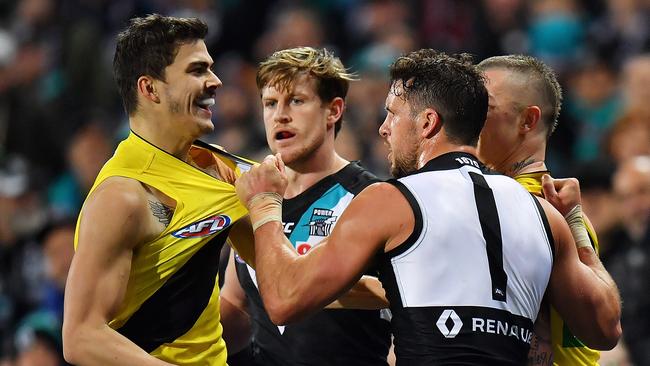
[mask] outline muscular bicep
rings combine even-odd
[[[144,238],[147,220],[146,211],[146,200],[142,200],[132,189],[140,189],[139,183],[126,182],[113,180],[98,188],[85,203],[80,219],[76,252],[73,258],[66,286],[65,301],[65,320],[69,325],[90,324],[97,325],[106,324],[116,312],[123,298],[129,278],[133,249]]]
[[[257,278],[260,291],[271,320],[276,324],[283,324],[298,320],[330,303],[352,287],[377,254],[406,239],[414,228],[414,216],[409,204],[398,189],[388,183],[377,183],[367,188],[355,197],[339,219],[330,236],[314,247],[305,255],[298,255],[284,234],[281,223],[271,222],[263,225],[255,231],[256,249]]]
[[[571,306],[572,303],[580,304],[584,303],[583,295],[587,292],[578,289],[586,289],[589,285],[590,281],[588,268],[580,263],[575,246],[574,242],[568,227],[559,214],[550,210],[545,210],[549,221],[554,239],[556,251],[553,268],[549,284],[549,291],[550,299],[553,304],[560,312],[568,315],[571,313],[579,313],[579,311],[573,311],[581,306]]]
[[[343,214],[329,237],[323,244],[314,248],[310,254],[319,256],[317,261],[323,263],[318,268],[325,273],[320,283],[329,283],[337,287],[336,296],[350,289],[375,258],[377,254],[397,246],[406,240],[413,230],[414,224],[414,217],[413,212],[407,200],[397,188],[387,183],[377,183],[367,188],[355,197]]]
[[[563,218],[557,211],[548,209],[549,204],[544,202],[547,206],[545,210],[551,226],[556,246],[556,254],[549,284],[549,293],[551,302],[558,311],[573,333],[582,341],[592,348],[602,348],[607,346],[615,336],[617,324],[618,302],[618,294],[613,282],[603,267],[592,248],[586,247],[577,249],[569,228]]]

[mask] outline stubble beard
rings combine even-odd
[[[181,115],[183,110],[182,105],[180,102],[173,100],[171,101],[170,101],[168,110],[171,115]],[[200,124],[199,127],[200,131],[201,134],[205,134],[210,133],[214,130],[214,126],[213,125],[209,126],[203,125],[205,124]],[[191,117],[193,118],[197,118],[199,116],[192,115]]]
[[[181,108],[180,103],[176,101],[171,101],[169,105],[169,110],[170,114],[180,114]]]
[[[417,170],[417,149],[412,149],[400,155],[394,154],[393,162],[391,165],[391,175],[395,178],[400,178],[409,174]]]
[[[286,165],[290,167],[299,165],[310,162],[315,155],[320,146],[325,142],[323,141],[304,141],[301,143],[297,143],[294,145],[284,148],[288,150],[283,153],[277,148],[275,149],[274,154],[280,152],[282,156],[283,160]]]

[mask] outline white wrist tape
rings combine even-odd
[[[582,214],[581,205],[577,204],[571,211],[564,216],[568,224],[576,244],[577,248],[587,247],[591,247],[591,242],[589,238],[587,230],[584,222]]]
[[[255,230],[264,224],[273,221],[282,222],[282,198],[278,193],[272,192],[263,192],[257,194],[250,199],[247,206],[248,206],[253,232]]]

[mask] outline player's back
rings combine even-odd
[[[535,319],[550,276],[553,254],[553,245],[544,214],[536,199],[513,180],[504,176],[483,174],[474,156],[463,153],[449,153],[432,160],[422,169],[395,182],[413,207],[416,228],[406,242],[386,254],[381,269],[381,278],[391,305],[398,365],[483,365],[487,364],[520,365],[525,363]]]

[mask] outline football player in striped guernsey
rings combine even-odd
[[[282,197],[288,183],[281,155],[267,157],[261,165],[242,175],[237,182],[237,194],[249,209],[255,236],[255,260],[258,286],[271,320],[277,324],[284,324],[304,317],[327,304],[351,287],[370,264],[379,264],[381,280],[390,302],[397,365],[521,365],[526,363],[533,327],[545,293],[579,338],[591,346],[606,349],[614,347],[620,337],[620,302],[615,285],[593,250],[579,252],[565,218],[546,201],[533,196],[513,179],[484,170],[476,157],[476,145],[487,114],[488,94],[481,74],[466,55],[451,56],[425,48],[398,58],[391,68],[391,86],[386,101],[387,116],[379,130],[389,147],[391,170],[398,179],[371,185],[354,198],[327,239],[304,255],[298,255],[282,231]]]

